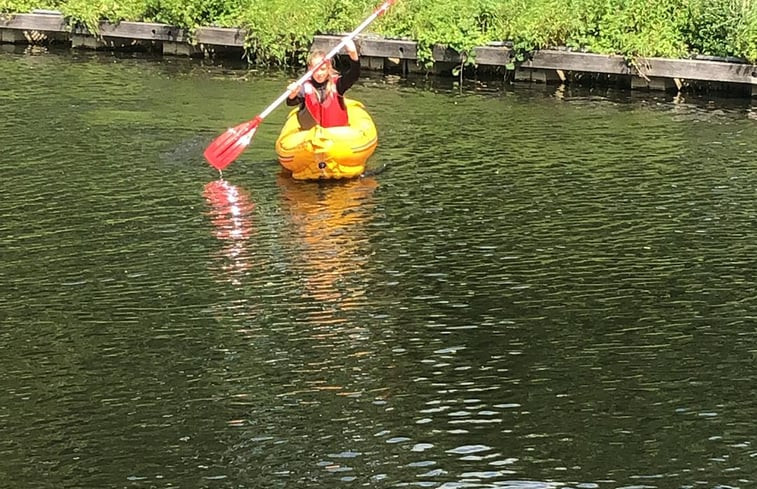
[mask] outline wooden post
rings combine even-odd
[[[162,44],[162,54],[167,55],[195,57],[203,56],[203,51],[199,46],[183,42],[178,42],[164,41]]]
[[[517,67],[515,73],[515,80],[525,82],[551,84],[562,84],[565,80],[565,73],[560,70],[548,70],[542,69]]]
[[[679,92],[679,88],[676,83],[674,78],[650,77],[646,79],[639,77],[632,77],[631,89],[644,89],[654,91]]]

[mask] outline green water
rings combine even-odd
[[[291,77],[196,61],[5,49],[0,55],[0,169],[3,193],[0,202],[0,488],[262,488],[283,487],[580,488],[753,488],[757,480],[757,370],[757,203],[756,125],[750,101],[490,83],[458,87],[447,81],[367,76],[349,93],[365,103],[378,125],[380,142],[371,166],[384,170],[363,179],[335,184],[297,183],[280,174],[272,147],[287,110],[280,108],[265,120],[248,151],[224,173],[224,180],[202,160],[202,149],[225,128],[255,116],[281,93]]]

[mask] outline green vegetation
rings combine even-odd
[[[650,56],[685,57],[697,54],[740,57],[757,63],[757,0],[467,0],[398,0],[387,15],[375,23],[370,29],[386,36],[409,38],[418,41],[420,57],[428,62],[433,44],[446,45],[462,53],[470,53],[473,47],[495,41],[511,41],[519,55],[538,48],[561,46],[598,53],[623,55],[631,59]],[[39,0],[0,0],[0,12],[26,12],[33,8],[60,9],[72,22],[80,22],[95,30],[99,20],[129,20],[167,23],[191,30],[199,26],[241,27],[250,30],[247,46],[250,59],[262,64],[289,64],[301,62],[314,34],[349,32],[379,4],[378,0]]]

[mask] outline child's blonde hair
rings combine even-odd
[[[327,64],[329,69],[328,72],[328,76],[326,90],[327,93],[336,92],[336,86],[335,81],[339,74],[338,70],[335,69],[330,59],[324,62],[324,64]],[[323,50],[316,50],[309,53],[307,60],[308,67],[313,69],[314,61],[318,58],[325,58],[326,54]]]

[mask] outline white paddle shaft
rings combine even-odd
[[[344,47],[347,42],[353,39],[369,25],[380,15],[388,10],[389,8],[396,0],[387,0],[379,7],[353,31],[342,39],[332,50],[327,53],[319,64],[313,67],[295,82],[297,88],[311,78],[321,65],[334,56]],[[259,115],[260,119],[264,119],[268,115],[287,99],[292,90],[288,89]]]

